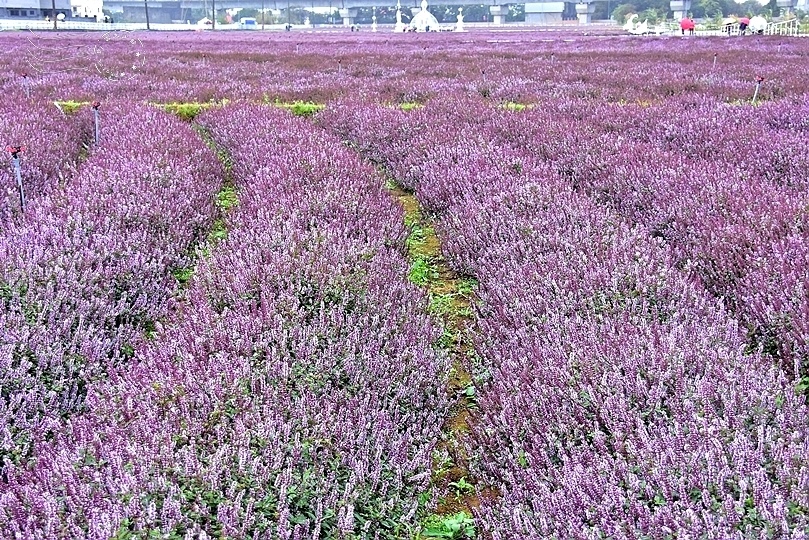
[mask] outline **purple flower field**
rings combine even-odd
[[[4,399],[0,406],[2,437],[0,455],[14,464],[27,463],[40,440],[51,437],[60,420],[82,409],[88,383],[126,364],[143,332],[150,329],[169,313],[176,282],[171,271],[186,264],[189,249],[214,215],[213,197],[223,180],[221,168],[215,156],[186,124],[151,107],[125,104],[110,106],[112,121],[104,130],[104,139],[74,175],[62,183],[56,178],[36,179],[50,184],[47,194],[34,199],[20,218],[6,225],[0,237],[0,282],[2,286],[2,390]],[[30,160],[49,157],[32,154]]]
[[[0,145],[25,145],[20,164],[28,203],[21,209],[9,151],[0,169],[0,536],[17,539],[511,539],[809,539],[809,40],[785,37],[644,39],[524,30],[429,36],[333,33],[141,33],[104,43],[103,71],[85,54],[65,55],[56,71],[32,62],[29,33],[1,35],[0,86],[9,98],[0,109]],[[92,52],[99,38],[89,33],[34,36]],[[94,145],[91,101],[100,100],[101,142]],[[754,104],[755,77],[765,78]],[[143,61],[131,70],[133,49]]]
[[[503,499],[481,510],[481,522],[494,538],[593,537],[692,537],[727,538],[734,530],[749,535],[766,530],[771,537],[800,537],[806,530],[808,448],[805,397],[796,394],[793,379],[771,357],[751,349],[738,320],[681,263],[679,250],[601,200],[589,196],[553,159],[537,160],[529,145],[541,146],[552,129],[548,112],[520,114],[488,112],[474,102],[460,114],[455,107],[427,107],[407,114],[346,104],[320,116],[413,188],[424,206],[434,211],[447,256],[460,270],[481,280],[475,365],[481,384],[480,409],[469,444],[482,477],[502,489]],[[622,201],[654,187],[655,177],[623,194]],[[727,267],[736,260],[715,248],[710,254]],[[521,139],[531,128],[514,127],[522,122],[542,126],[531,139]],[[769,269],[768,279],[781,279],[778,266]],[[796,350],[790,360],[799,365],[806,358]],[[751,180],[746,187],[767,193]],[[617,155],[604,151],[602,163]],[[742,175],[728,165],[725,174]],[[454,131],[441,130],[451,119]],[[626,180],[625,169],[613,174]],[[699,249],[712,249],[704,240]]]
[[[58,185],[67,181],[84,145],[89,142],[91,134],[91,117],[88,113],[67,117],[61,114],[53,114],[58,111],[52,103],[38,101],[25,103],[22,107],[18,103],[5,102],[0,110],[0,138],[3,142],[4,162],[0,172],[2,203],[0,207],[0,222],[5,226],[12,216],[19,214],[20,207],[19,196],[8,147],[21,147],[20,160],[26,200],[32,202],[43,194],[47,194]]]

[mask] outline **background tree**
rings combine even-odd
[[[639,6],[634,3],[625,3],[627,4],[622,4],[616,7],[611,14],[612,18],[618,22],[618,24],[625,24],[627,17],[631,14],[640,12]]]
[[[705,18],[714,19],[724,16],[724,12],[722,4],[717,0],[695,0],[692,5],[691,12],[692,17],[701,19]]]

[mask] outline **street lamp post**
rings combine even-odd
[[[53,29],[57,31],[57,26],[56,5],[56,0],[52,0],[52,9]]]
[[[146,19],[146,29],[150,31],[150,24],[148,8],[148,0],[144,0],[145,13]]]
[[[262,27],[262,32],[265,28],[265,13],[264,11],[265,7],[264,0],[262,0],[261,7]]]
[[[216,6],[215,1],[217,0],[212,0],[212,8],[213,12],[212,23],[212,30],[215,30],[216,26]]]

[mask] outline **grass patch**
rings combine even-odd
[[[428,300],[427,311],[440,325],[441,333],[432,344],[433,349],[452,358],[452,366],[448,374],[447,391],[454,403],[443,428],[443,436],[432,456],[430,492],[424,494],[424,504],[431,501],[430,495],[438,494],[437,505],[428,512],[419,512],[419,528],[415,533],[414,540],[432,538],[461,539],[477,537],[472,512],[479,505],[475,478],[469,473],[468,460],[458,438],[469,431],[467,421],[470,411],[478,409],[476,389],[463,361],[463,356],[474,351],[469,338],[468,326],[473,316],[471,302],[479,283],[474,278],[457,276],[442,256],[440,242],[430,218],[422,215],[422,210],[414,194],[404,190],[388,177],[385,186],[398,200],[404,211],[403,221],[409,233],[404,243],[410,263],[407,277],[410,282],[425,289]]]
[[[502,104],[501,103],[501,107],[506,110],[516,112],[520,112],[534,107],[534,105],[509,101]]]
[[[419,534],[419,538],[436,538],[452,540],[470,539],[476,536],[475,524],[470,515],[465,512],[459,512],[453,515],[443,516],[432,514],[426,517],[422,524],[422,529]]]
[[[449,487],[454,491],[457,497],[460,497],[474,493],[475,489],[473,485],[467,481],[466,477],[462,477],[457,481],[449,483]]]
[[[69,100],[65,101],[54,101],[54,105],[66,114],[71,114],[75,112],[82,107],[90,105],[90,101],[76,101]]]
[[[461,295],[466,297],[470,296],[474,293],[478,286],[478,281],[473,278],[463,278],[458,280],[457,285],[457,292]]]
[[[465,298],[467,295],[462,294],[456,290],[449,292],[439,294],[430,292],[429,297],[428,311],[432,314],[443,319],[462,318],[470,318],[472,315],[472,310]]]
[[[216,206],[224,210],[227,210],[239,204],[238,194],[234,186],[229,185],[222,188],[216,196]]]
[[[798,380],[795,389],[796,393],[800,395],[803,394],[809,396],[809,376],[805,376]]]
[[[181,286],[185,286],[189,282],[193,276],[194,272],[194,267],[186,267],[184,268],[179,268],[174,270],[173,274],[175,278]]]
[[[442,478],[456,466],[450,454],[444,447],[440,449],[435,449],[432,454],[433,466],[433,473],[436,478]]]
[[[444,325],[441,336],[435,341],[433,345],[436,349],[441,350],[447,352],[451,352],[455,344],[456,340],[456,336],[454,332],[446,325]]]
[[[301,117],[311,117],[321,110],[323,110],[326,106],[325,104],[321,104],[310,102],[297,101],[289,103],[290,102],[281,102],[276,100],[273,105],[277,107],[285,109],[291,112],[293,115]]]
[[[161,104],[154,104],[167,112],[174,114],[184,121],[191,122],[202,112],[210,108],[223,106],[230,102],[224,98],[221,102],[180,102]]]
[[[426,257],[418,257],[413,260],[408,273],[408,280],[418,286],[424,286],[438,277],[438,273],[432,261]]]
[[[406,112],[422,108],[425,106],[423,103],[415,102],[399,102],[401,103],[386,102],[384,105],[389,108],[396,109]]]
[[[436,316],[443,317],[453,312],[454,310],[454,303],[455,295],[452,293],[447,293],[445,294],[431,294],[429,298],[428,311]]]
[[[434,237],[434,231],[429,227],[424,227],[412,216],[406,216],[405,220],[407,225],[410,227],[411,231],[406,240],[406,246],[411,252],[425,245],[428,236],[433,235]],[[408,225],[407,221],[413,222]]]
[[[611,103],[611,105],[622,107],[627,106],[638,106],[642,108],[647,108],[653,106],[654,102],[650,100],[643,100],[639,99],[634,101],[628,101],[624,99],[619,100]]]
[[[228,233],[227,228],[223,220],[219,219],[214,222],[210,231],[208,235],[208,239],[209,243],[215,243],[223,240],[227,238]]]
[[[760,94],[758,95],[755,103],[752,102],[752,93],[750,98],[742,99],[737,99],[729,100],[724,103],[725,106],[735,107],[746,106],[758,107],[762,105],[768,101],[768,98],[764,97]]]

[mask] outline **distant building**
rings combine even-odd
[[[103,0],[70,0],[73,18],[90,18],[92,19],[103,20],[104,16],[103,11]]]
[[[0,0],[0,18],[19,18],[42,19],[53,16],[51,0]],[[74,15],[70,0],[56,0],[56,15],[63,14],[66,18],[70,18]],[[81,0],[86,2],[89,0]]]
[[[187,13],[183,11],[180,0],[168,0],[157,2],[149,2],[149,18],[151,23],[169,23],[176,20],[184,20],[188,18]],[[108,4],[107,8],[116,11],[123,10],[116,18],[116,21],[125,22],[146,22],[146,13],[143,0],[135,0],[121,2],[116,2],[114,7]]]

